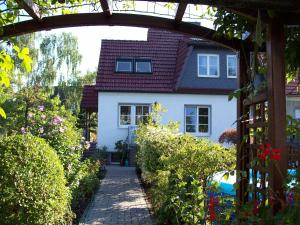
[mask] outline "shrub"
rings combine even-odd
[[[79,168],[74,179],[74,181],[71,187],[70,186],[72,193],[72,210],[79,216],[82,214],[85,207],[92,196],[96,190],[100,182],[99,177],[99,175],[100,161],[94,161],[86,160],[81,163]]]
[[[69,203],[69,193],[64,175],[63,167],[59,158],[55,152],[43,139],[35,137],[29,134],[24,135],[14,135],[0,140],[0,224],[6,225],[19,224],[25,225],[58,224],[63,218]]]
[[[138,165],[142,171],[142,177],[145,182],[149,184],[154,208],[160,222],[163,223],[170,221],[174,224],[205,224],[208,212],[207,201],[211,192],[215,190],[215,186],[211,185],[213,177],[216,173],[232,170],[235,165],[235,153],[233,149],[225,149],[222,145],[214,143],[206,139],[198,139],[190,135],[183,134],[179,134],[175,122],[168,125],[161,125],[157,122],[144,125],[140,125],[137,134],[137,142],[140,148],[138,152],[137,159]]]

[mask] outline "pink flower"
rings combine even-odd
[[[29,112],[28,114],[28,118],[32,118],[33,117],[33,113]]]
[[[46,115],[42,114],[41,117],[43,119],[47,118],[46,117]]]
[[[24,134],[26,133],[26,130],[23,126],[21,129],[21,133]]]
[[[59,130],[62,134],[65,130],[64,128],[60,127]]]
[[[60,116],[56,116],[55,118],[54,116],[52,123],[55,125],[61,124],[63,121],[63,120]]]
[[[40,111],[44,111],[44,107],[45,106],[41,105],[39,106],[38,107],[39,112]]]
[[[44,128],[42,127],[39,128],[39,133],[43,133],[44,132]]]

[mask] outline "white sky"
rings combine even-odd
[[[78,38],[79,50],[83,57],[80,69],[83,73],[88,70],[93,71],[97,70],[100,53],[101,41],[103,39],[108,39],[131,40],[147,40],[147,33],[148,29],[144,28],[131,27],[111,26],[95,26],[93,27],[88,27],[66,28],[53,30],[46,32],[49,34],[56,34],[62,32],[70,32]]]
[[[101,43],[101,39],[133,40],[147,40],[147,33],[148,29],[144,28],[131,27],[111,26],[92,26],[88,27],[65,28],[48,31],[46,32],[54,34],[62,32],[70,32],[78,38],[79,50],[82,55],[82,62],[80,68],[81,72],[86,73],[84,72],[88,70],[92,71],[96,71],[97,69],[99,59]],[[212,22],[204,18],[199,19],[199,15],[204,14],[207,10],[207,6],[196,6],[192,4],[189,4],[183,17],[183,21],[196,21],[200,22],[201,20],[201,25],[211,28],[213,28]],[[176,10],[176,6],[169,10],[165,5],[165,3],[151,3],[137,2],[135,8],[143,11],[159,13],[163,17],[174,17]],[[120,2],[114,5],[114,10],[123,9],[123,4],[124,3]],[[168,14],[168,16],[163,16],[163,14]]]

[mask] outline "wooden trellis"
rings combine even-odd
[[[188,34],[216,42],[240,52],[239,87],[245,87],[248,83],[247,68],[252,44],[249,39],[241,40],[234,38],[230,40],[224,37],[217,36],[215,31],[204,27],[182,22],[188,4],[204,4],[225,9],[243,16],[253,22],[257,20],[258,11],[261,11],[261,18],[267,29],[266,47],[267,59],[267,90],[249,99],[246,93],[242,93],[238,100],[238,107],[237,111],[238,119],[238,131],[239,141],[237,155],[237,168],[245,173],[245,177],[239,180],[239,186],[237,196],[241,205],[249,201],[250,197],[254,200],[259,199],[264,202],[267,197],[266,184],[284,200],[283,184],[288,167],[299,166],[299,154],[291,146],[287,149],[285,129],[286,125],[285,97],[284,40],[284,25],[300,25],[300,2],[292,0],[275,0],[271,1],[257,0],[248,1],[242,0],[222,0],[218,1],[204,0],[160,0],[160,2],[174,2],[178,3],[174,19],[169,19],[152,16],[121,14],[114,14],[109,0],[100,0],[103,13],[88,13],[42,17],[34,0],[17,0],[18,5],[31,16],[33,20],[22,21],[2,27],[0,39],[27,33],[64,27],[110,25],[123,25],[149,27],[171,30]],[[259,143],[269,142],[272,147],[282,149],[281,159],[278,165],[280,175],[275,172],[277,168],[271,166],[266,169],[263,164],[255,165],[250,163],[258,153]],[[268,10],[272,10],[274,16],[269,16]],[[248,190],[249,183],[253,186],[252,190]],[[279,209],[276,205],[273,212]],[[254,135],[260,131],[260,136]]]

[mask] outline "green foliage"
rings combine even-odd
[[[287,136],[294,137],[298,140],[300,140],[300,121],[296,119],[295,120],[292,116],[288,115],[287,116],[287,126],[286,133],[287,131]]]
[[[82,204],[87,204],[87,203],[96,190],[99,184],[99,171],[100,165],[101,167],[100,161],[94,161],[84,160],[86,161],[82,162],[76,173],[74,180],[74,181],[70,187],[70,188],[72,192],[72,209],[76,214],[80,214],[82,209]]]
[[[178,133],[177,126],[172,123],[168,125],[162,125],[156,122],[144,125],[140,125],[137,134],[137,142],[140,148],[138,152],[137,159],[138,164],[142,171],[142,177],[151,187],[152,196],[154,208],[161,222],[170,220],[175,224],[197,224],[202,223],[206,220],[207,214],[205,205],[209,193],[214,187],[209,185],[214,175],[218,172],[222,172],[232,170],[235,164],[235,154],[233,149],[227,150],[219,144],[215,144],[206,139],[198,139],[192,136]],[[154,115],[159,113],[154,110]]]
[[[0,223],[4,225],[18,224],[22,224],[26,225],[57,224],[62,221],[69,203],[69,191],[66,185],[66,181],[64,177],[63,167],[58,156],[55,152],[43,139],[28,135],[14,135],[0,140]]]
[[[80,162],[80,157],[84,148],[84,144],[81,138],[81,131],[75,127],[76,119],[71,113],[62,106],[59,98],[49,99],[48,95],[42,92],[38,89],[23,89],[14,95],[14,99],[8,100],[3,106],[7,112],[7,119],[2,124],[2,132],[9,135],[15,133],[31,133],[46,140],[50,146],[54,148],[59,156],[65,168],[65,174],[70,184],[71,183],[76,169]]]

